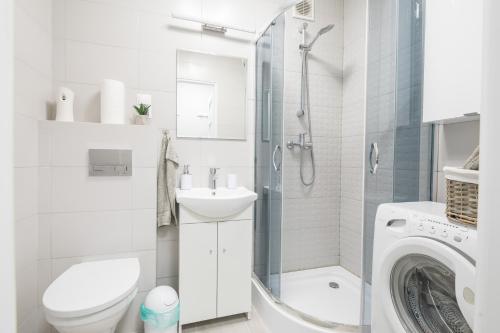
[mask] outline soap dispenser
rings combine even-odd
[[[189,171],[189,166],[187,163],[184,167],[183,173],[181,176],[181,190],[190,190],[192,187],[192,176]]]

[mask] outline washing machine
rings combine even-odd
[[[477,232],[474,227],[449,221],[445,214],[445,205],[433,202],[416,202],[410,203],[383,204],[378,207],[375,224],[372,281],[372,333],[472,333],[474,317],[474,288]]]

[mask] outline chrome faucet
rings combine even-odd
[[[218,177],[217,170],[219,170],[219,168],[210,168],[209,171],[209,187],[212,191],[213,194],[215,194],[215,191],[217,187],[217,181]]]

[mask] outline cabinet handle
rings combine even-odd
[[[211,255],[213,254],[213,250],[211,248],[209,251],[210,256]]]
[[[223,253],[226,253],[226,249],[224,247],[223,249]]]

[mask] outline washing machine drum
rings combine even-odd
[[[455,292],[455,273],[436,259],[420,254],[410,254],[399,259],[394,266],[391,275],[391,296],[397,313],[407,332],[430,333],[444,332],[449,333],[472,333],[472,329],[467,322],[459,306]]]

